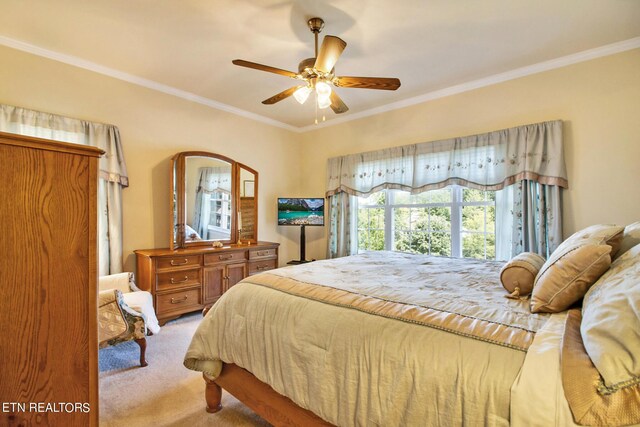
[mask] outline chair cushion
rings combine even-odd
[[[154,334],[160,333],[160,328],[154,309],[152,296],[149,292],[143,291],[136,291],[123,294],[124,301],[129,307],[138,312],[143,314],[146,320],[146,327]]]
[[[98,282],[99,290],[101,291],[111,289],[117,289],[126,294],[132,290],[130,284],[133,280],[133,273],[127,272],[122,273],[114,274],[111,275],[100,276]]]
[[[127,331],[128,327],[118,304],[118,290],[107,290],[99,292],[98,305],[98,339],[101,348],[108,345],[108,341],[119,337]]]

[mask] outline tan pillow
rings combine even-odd
[[[500,279],[503,286],[510,293],[509,297],[516,299],[522,296],[527,296],[531,293],[536,276],[546,260],[537,253],[525,252],[516,256],[506,263],[501,270],[500,275]]]
[[[611,224],[597,224],[585,228],[575,233],[565,240],[558,248],[558,249],[575,244],[579,242],[590,241],[595,241],[595,243],[604,243],[612,247],[611,254],[612,257],[618,252],[623,235],[624,227]]]
[[[640,243],[624,253],[613,263],[611,267],[590,290],[585,297],[583,305],[583,317],[581,327],[581,333],[586,351],[602,377],[609,393],[617,391],[627,385],[632,385],[640,382]]]
[[[582,298],[591,286],[609,267],[611,263],[611,246],[604,244],[598,244],[599,238],[588,240],[567,245],[563,244],[557,249],[553,253],[541,269],[534,284],[530,307],[532,312],[548,312],[552,313],[563,311]]]
[[[640,244],[640,221],[639,221],[626,226],[624,230],[620,245],[618,252],[614,257],[614,260],[633,247],[638,244]]]

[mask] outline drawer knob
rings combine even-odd
[[[233,255],[231,254],[227,255],[219,255],[219,260],[228,260],[233,258]]]
[[[267,263],[266,265],[261,265],[256,267],[258,271],[259,269],[260,271],[268,269],[270,267]]]
[[[268,255],[268,251],[257,251],[256,254],[258,256],[263,256]]]
[[[177,280],[172,277],[170,280],[171,284],[175,284],[187,282],[189,279],[189,277],[185,275],[183,280]]]
[[[188,297],[188,295],[184,295],[184,297],[182,298],[174,298],[172,297],[170,301],[172,305],[173,304],[178,304],[187,301]]]
[[[170,261],[170,265],[175,266],[188,264],[188,259],[185,258],[184,260],[180,262],[173,259]]]

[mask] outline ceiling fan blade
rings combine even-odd
[[[335,91],[332,91],[330,96],[331,104],[330,106],[332,109],[336,114],[340,114],[345,112],[349,110],[349,109],[339,96],[337,94]]]
[[[279,93],[261,102],[264,104],[271,105],[269,104],[274,104],[290,96],[299,88],[304,86],[294,86]]]
[[[400,80],[396,78],[363,77],[358,77],[342,76],[334,78],[333,82],[337,87],[356,88],[374,89],[381,90],[395,90],[399,88],[401,84]]]
[[[293,78],[297,78],[299,76],[295,73],[290,71],[277,68],[261,64],[243,60],[237,59],[231,62],[236,65],[268,72],[269,72]]]
[[[329,73],[334,68],[335,64],[347,45],[347,43],[338,37],[329,35],[324,37],[324,38],[317,57],[314,67],[315,69],[324,73]]]

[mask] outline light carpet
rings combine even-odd
[[[99,359],[100,425],[106,427],[214,426],[271,426],[266,422],[228,393],[223,392],[222,402],[223,410],[216,414],[210,414],[205,411],[204,382],[200,373],[186,369],[182,364],[184,355],[194,332],[202,318],[201,314],[195,313],[167,323],[157,335],[147,337],[147,356],[148,366],[143,368],[139,366],[139,348],[135,342],[131,341],[100,350]]]

